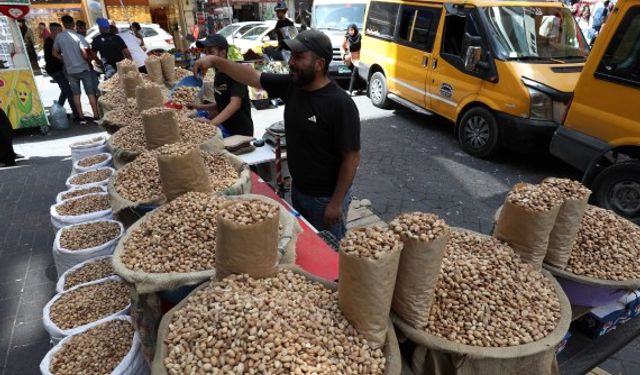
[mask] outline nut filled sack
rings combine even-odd
[[[152,150],[167,144],[180,143],[181,139],[178,123],[178,116],[175,111],[167,108],[152,108],[142,112],[142,118],[144,133],[147,149]]]
[[[113,213],[109,203],[108,193],[93,193],[69,199],[53,205],[50,209],[51,221],[55,232],[65,226],[82,223],[94,220],[106,219],[111,219]]]
[[[167,53],[163,53],[160,57],[161,66],[164,79],[167,83],[171,84],[175,82],[175,57],[171,54]]]
[[[400,258],[403,245],[398,235],[392,231],[379,227],[351,229],[340,243],[338,296],[340,309],[351,324],[365,337],[372,348],[381,348],[384,344]]]
[[[148,75],[154,83],[163,84],[164,80],[162,66],[161,61],[159,57],[154,55],[150,55],[145,61],[145,65]]]
[[[430,309],[432,303],[446,245],[449,235],[449,229],[443,220],[432,214],[415,212],[401,215],[390,223],[390,229],[399,235],[404,245],[401,253],[392,304],[392,310],[407,323],[417,328],[426,327],[429,321]]]
[[[581,225],[581,221],[586,209],[591,191],[579,182],[566,179],[552,178],[548,178],[543,181],[541,187],[552,190],[562,198],[562,203],[552,231],[550,235],[547,252],[544,261],[553,266],[562,269],[566,267],[571,255],[573,245]]]
[[[120,75],[121,81],[127,73],[134,72],[138,72],[138,70],[135,64],[132,60],[126,59],[116,63],[117,73]]]
[[[162,107],[165,102],[165,96],[161,86],[157,84],[149,83],[144,83],[136,88],[135,92],[135,96],[137,105],[137,109],[141,112],[151,108],[158,107]]]
[[[105,256],[100,256],[89,259],[70,268],[60,276],[56,284],[56,293],[60,293],[70,289],[76,286],[82,285],[87,283],[115,275],[112,264],[112,257],[110,254]]]
[[[142,77],[140,73],[136,71],[132,72],[129,72],[124,75],[122,79],[122,82],[126,98],[136,98],[136,88],[143,83]]]
[[[546,254],[550,236],[563,201],[554,192],[536,185],[520,183],[515,185],[508,194],[497,221],[493,235],[498,239],[506,242],[522,257],[524,261],[533,265],[538,269],[541,267]]]
[[[201,154],[198,148],[181,145],[176,145],[172,147],[163,148],[163,152],[157,156],[158,166],[163,193],[169,202],[181,195],[188,192],[200,192],[209,193],[211,190],[207,171]]]

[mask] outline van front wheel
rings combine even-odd
[[[375,72],[371,77],[369,83],[369,96],[371,100],[373,105],[380,108],[387,108],[390,104],[387,98],[388,89],[385,76],[380,72]]]
[[[464,151],[473,156],[481,158],[486,158],[496,153],[499,149],[499,134],[497,124],[495,117],[491,111],[483,107],[476,107],[469,110],[465,113],[460,121],[458,132],[458,139],[461,146]]]
[[[600,207],[612,210],[618,214],[640,224],[640,161],[627,161],[620,163],[614,164],[608,167],[598,174],[592,185],[594,203]]]

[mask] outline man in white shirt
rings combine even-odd
[[[147,55],[140,45],[139,39],[135,35],[132,31],[128,30],[118,34],[124,41],[131,55],[134,62],[138,68],[141,73],[147,73],[145,65],[145,61],[147,57]]]
[[[75,25],[73,18],[67,14],[61,18],[65,31],[56,36],[53,47],[52,55],[64,63],[67,77],[70,84],[74,103],[81,117],[83,113],[80,98],[81,92],[80,83],[81,81],[92,108],[94,119],[99,119],[100,115],[97,100],[97,86],[94,78],[94,74],[89,64],[89,56],[87,52],[89,46],[85,39],[74,31]],[[86,118],[80,118],[81,123],[86,123]]]

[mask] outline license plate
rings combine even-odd
[[[338,68],[338,73],[340,74],[344,74],[351,73],[351,69],[348,66],[344,65],[339,65]]]

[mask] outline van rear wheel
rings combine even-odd
[[[640,224],[640,161],[628,161],[611,165],[598,174],[592,185],[594,203],[600,207],[612,210],[619,215],[627,218],[635,223]]]
[[[458,132],[458,139],[461,146],[464,151],[473,156],[481,158],[486,158],[496,153],[499,149],[499,133],[496,119],[491,111],[483,107],[476,107],[469,110],[465,113],[460,121]]]
[[[387,99],[388,89],[386,79],[384,75],[380,72],[375,72],[371,77],[369,83],[369,96],[371,100],[373,105],[380,108],[388,108],[390,103],[388,97]]]

